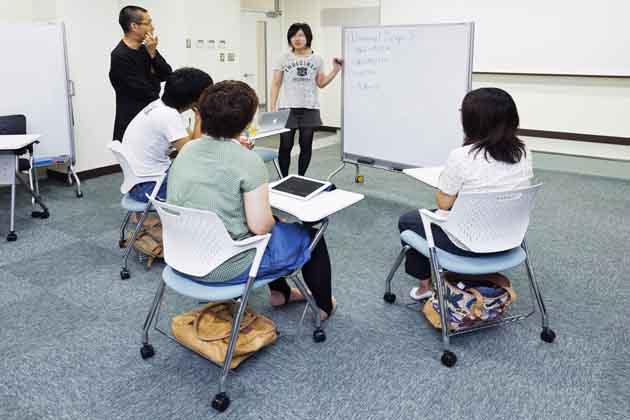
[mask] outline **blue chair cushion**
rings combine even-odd
[[[130,194],[125,194],[121,200],[121,205],[125,210],[135,212],[144,212],[147,203],[144,203],[133,199],[128,195]]]
[[[178,293],[191,298],[208,301],[216,301],[232,299],[239,297],[244,293],[245,283],[236,284],[214,283],[203,283],[191,280],[186,277],[181,275],[168,266],[162,271],[162,276],[167,286]],[[255,281],[253,289],[261,287],[275,280],[275,278]]]
[[[513,268],[523,263],[526,258],[526,254],[520,246],[507,251],[485,256],[471,257],[461,256],[446,252],[438,248],[436,252],[439,264],[443,268],[449,271],[462,274],[485,274],[498,272]],[[429,257],[429,249],[426,239],[414,232],[409,230],[404,230],[400,236],[401,240],[425,256]]]
[[[256,148],[252,149],[260,156],[264,163],[265,162],[269,162],[274,160],[277,159],[278,155],[277,151],[271,149],[265,148]]]

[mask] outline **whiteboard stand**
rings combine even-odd
[[[452,150],[461,146],[464,137],[461,126],[459,111],[462,99],[471,90],[473,61],[474,22],[458,23],[348,27],[342,27],[344,67],[342,80],[341,165],[328,176],[329,181],[349,164],[355,165],[355,182],[362,183],[365,179],[360,173],[360,165],[400,173],[407,169],[442,165]]]

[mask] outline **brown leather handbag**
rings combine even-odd
[[[174,317],[171,324],[172,334],[181,344],[217,364],[222,366],[225,361],[233,317],[232,312],[238,307],[231,302],[215,302]],[[259,350],[276,342],[278,334],[274,322],[268,318],[247,309],[242,319],[232,361],[230,367],[234,369],[247,358]]]

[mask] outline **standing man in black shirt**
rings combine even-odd
[[[124,32],[124,36],[111,53],[111,61],[109,77],[116,94],[116,112],[113,137],[114,140],[122,141],[123,135],[127,126],[140,110],[159,97],[160,89],[160,82],[165,80],[172,71],[171,67],[160,54],[157,50],[158,38],[154,34],[154,29],[150,15],[146,9],[136,6],[126,6],[120,11],[119,22]]]

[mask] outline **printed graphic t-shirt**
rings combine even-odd
[[[282,91],[278,108],[300,108],[319,109],[320,105],[318,95],[318,88],[316,84],[316,78],[318,73],[322,70],[323,60],[320,55],[314,54],[306,56],[298,56],[291,52],[286,52],[276,61],[273,70],[283,71]]]

